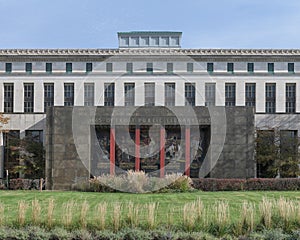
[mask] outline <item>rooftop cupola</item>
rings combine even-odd
[[[118,32],[119,48],[181,48],[181,42],[182,32],[162,31],[134,31],[132,32]]]

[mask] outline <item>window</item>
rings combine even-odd
[[[159,37],[151,37],[151,46],[159,46]]]
[[[105,90],[104,91],[104,106],[114,106],[115,84],[113,83],[105,83],[104,86]]]
[[[207,63],[207,72],[211,73],[214,72],[214,64],[212,63]]]
[[[120,40],[121,44],[120,45],[124,46],[128,46],[129,44],[129,37],[122,37]]]
[[[253,73],[254,71],[254,63],[248,63],[247,65],[247,69],[248,73]]]
[[[206,83],[205,86],[205,106],[215,106],[215,91],[216,87],[215,83]]]
[[[270,73],[274,73],[274,63],[268,63],[268,72]]]
[[[167,63],[167,73],[169,74],[173,73],[173,63]]]
[[[134,46],[139,46],[139,37],[131,37],[131,45]]]
[[[72,73],[72,63],[66,63],[66,73]]]
[[[233,73],[234,71],[234,63],[227,63],[227,72]]]
[[[106,72],[113,72],[113,64],[111,63],[106,63]]]
[[[55,106],[54,105],[54,83],[44,83],[44,111],[46,112],[47,107]]]
[[[93,71],[93,64],[91,63],[86,63],[86,72],[89,73]]]
[[[34,84],[32,83],[24,83],[24,112],[26,113],[30,113],[34,112]]]
[[[43,131],[41,130],[26,130],[25,133],[26,138],[32,141],[39,143],[43,143]]]
[[[274,83],[266,83],[265,88],[266,106],[266,113],[275,113],[276,111],[276,84]]]
[[[149,37],[141,37],[140,40],[141,38],[140,45],[141,46],[148,46],[149,44]]]
[[[193,83],[185,83],[185,105],[188,106],[195,106],[195,84]]]
[[[296,84],[294,83],[289,83],[287,84],[286,85],[286,113],[295,113],[296,109]]]
[[[64,106],[74,106],[74,83],[64,83]]]
[[[257,177],[275,177],[272,175],[270,175],[269,170],[270,164],[266,164],[266,159],[268,163],[270,158],[271,159],[278,154],[276,150],[277,141],[277,137],[275,135],[275,131],[273,130],[258,130],[257,132],[256,147],[256,157],[258,161],[257,162]]]
[[[290,73],[294,73],[294,63],[288,63],[288,72]]]
[[[133,63],[127,63],[126,66],[126,71],[128,74],[132,74],[133,72]]]
[[[48,73],[52,73],[52,63],[46,63],[46,72]]]
[[[7,73],[11,73],[12,71],[12,63],[6,63],[5,66],[5,72]]]
[[[125,102],[124,105],[127,106],[134,106],[135,102],[135,84],[133,83],[126,83],[125,82],[124,87]]]
[[[161,45],[164,46],[169,46],[169,37],[161,37]]]
[[[145,88],[145,106],[154,106],[155,104],[155,83],[146,83],[144,84]]]
[[[245,101],[246,99],[245,105],[249,107],[255,107],[256,105],[256,84],[254,83],[246,83],[245,88]]]
[[[146,68],[147,73],[148,73],[152,74],[153,72],[153,63],[147,63]]]
[[[236,98],[236,84],[234,83],[226,83],[225,86],[225,106],[235,106]]]
[[[84,83],[84,106],[94,106],[94,83]]]
[[[165,83],[165,106],[175,106],[175,83]]]
[[[12,113],[14,108],[13,109],[14,101],[14,84],[12,83],[4,83],[4,113]]]
[[[5,169],[9,171],[9,176],[12,178],[16,178],[20,177],[18,172],[14,174],[14,171],[15,167],[20,165],[20,155],[18,150],[16,150],[16,143],[18,143],[20,138],[20,131],[18,130],[10,130],[8,131],[4,131],[3,134],[3,145],[4,147],[3,152],[4,156],[3,161],[4,159],[6,160],[1,163],[4,163],[2,170]]]
[[[32,73],[32,63],[26,63],[25,65],[25,69],[26,73],[30,73],[28,74]]]
[[[280,155],[281,159],[286,159],[284,160],[291,159],[296,159],[298,156],[297,152],[298,154],[297,148],[298,150],[298,145],[297,130],[280,130]]]
[[[194,67],[193,63],[187,63],[187,71],[188,73],[192,73],[194,71]]]

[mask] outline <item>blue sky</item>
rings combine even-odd
[[[187,48],[300,48],[300,0],[188,0],[182,1],[170,0],[58,0],[0,0],[0,48],[117,48],[117,31],[147,30],[174,30],[183,32],[182,47]]]

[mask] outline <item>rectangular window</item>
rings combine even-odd
[[[227,72],[233,73],[234,71],[234,63],[227,63]]]
[[[246,83],[245,88],[245,105],[249,107],[255,107],[256,105],[256,84],[254,83]]]
[[[172,74],[173,72],[173,63],[167,63],[167,72],[168,74]]]
[[[175,106],[175,83],[165,83],[165,106]]]
[[[7,73],[11,73],[12,71],[12,63],[6,63],[5,66],[5,72]]]
[[[72,63],[66,63],[66,73],[72,73]]]
[[[44,112],[46,112],[47,107],[55,106],[54,105],[54,83],[44,83]]]
[[[26,63],[25,65],[25,69],[26,73],[32,73],[32,63]]]
[[[13,109],[14,101],[14,84],[12,83],[4,83],[4,113],[12,113],[14,108]]]
[[[288,72],[290,73],[294,73],[295,69],[294,68],[294,63],[288,63]]]
[[[26,113],[30,113],[34,112],[34,84],[32,83],[24,83],[24,112]]]
[[[89,73],[93,71],[93,64],[91,63],[86,63],[86,72]]]
[[[20,135],[20,131],[18,130],[10,130],[8,131],[3,131],[3,144],[4,148],[2,154],[4,154],[3,160],[5,159],[2,170],[4,169],[9,171],[9,177],[12,178],[16,178],[20,177],[18,172],[15,173],[15,168],[20,165],[20,156],[18,148],[16,148],[16,143],[19,143]]]
[[[297,130],[280,130],[280,155],[281,159],[293,159],[293,160],[297,159],[298,155],[298,143]],[[294,176],[292,177],[296,177],[298,176]],[[284,177],[286,176],[281,176]]]
[[[25,137],[29,140],[39,143],[43,143],[43,130],[26,130],[25,133]]]
[[[74,83],[64,83],[64,106],[74,106]]]
[[[194,71],[194,67],[193,63],[187,63],[187,71],[188,73],[192,73]]]
[[[52,63],[46,63],[46,73],[52,73]]]
[[[106,72],[113,72],[113,64],[111,63],[106,63]]]
[[[253,73],[254,71],[254,63],[248,63],[247,65],[247,69],[248,73]]]
[[[214,72],[214,63],[207,63],[207,72],[211,73]]]
[[[147,73],[148,73],[152,74],[153,72],[153,63],[147,63],[146,65],[146,69]]]
[[[235,106],[236,102],[236,84],[234,83],[225,83],[225,106]]]
[[[84,106],[94,106],[94,83],[84,83]]]
[[[265,88],[266,106],[266,113],[275,113],[276,111],[276,84],[274,83],[266,83]]]
[[[188,106],[195,106],[195,83],[185,83],[185,105]]]
[[[286,113],[295,113],[296,111],[296,84],[294,83],[287,83],[286,86]]]
[[[105,90],[104,91],[104,106],[114,106],[115,90],[115,84],[113,83],[105,83],[104,86]]]
[[[277,156],[276,146],[278,143],[277,137],[275,135],[275,131],[273,130],[258,130],[257,132],[256,145],[256,157],[259,161],[257,163],[257,177],[261,178],[263,177],[267,178],[268,177],[275,177],[272,175],[270,175],[269,170],[269,164],[265,164],[265,163],[264,159],[268,159],[273,160],[274,156]]]
[[[268,63],[268,72],[270,73],[274,73],[274,63]]]
[[[134,106],[135,102],[135,84],[133,83],[124,83],[124,89],[125,101],[124,105],[127,106]]]
[[[154,106],[155,104],[155,83],[146,83],[144,84],[145,90],[145,106]]]
[[[133,63],[127,63],[126,66],[126,71],[128,74],[132,74],[133,72]]]
[[[215,94],[216,84],[214,83],[205,83],[205,106],[215,106]]]

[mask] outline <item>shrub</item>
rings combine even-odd
[[[145,192],[147,187],[146,187],[149,183],[149,178],[144,171],[137,171],[129,170],[127,172],[125,180],[127,184],[127,188],[126,190],[130,192],[139,193]]]
[[[12,190],[23,190],[24,188],[23,180],[19,178],[20,179],[11,179],[9,182],[9,188]]]
[[[25,179],[20,178],[16,179],[10,179],[9,182],[9,189],[12,190],[39,190],[40,186],[40,180],[38,179]]]
[[[116,192],[120,191],[136,193],[143,193],[155,190],[159,192],[185,192],[193,190],[192,184],[192,180],[188,177],[181,174],[170,174],[165,176],[165,178],[161,178],[149,177],[145,172],[141,171],[134,171],[130,170],[124,175],[117,176],[107,175],[102,175],[89,180],[90,191],[99,192]]]
[[[166,175],[165,179],[166,178],[168,182],[168,186],[164,188],[171,190],[181,192],[185,192],[193,190],[192,183],[194,182],[188,176],[175,174],[169,174],[171,175]]]

